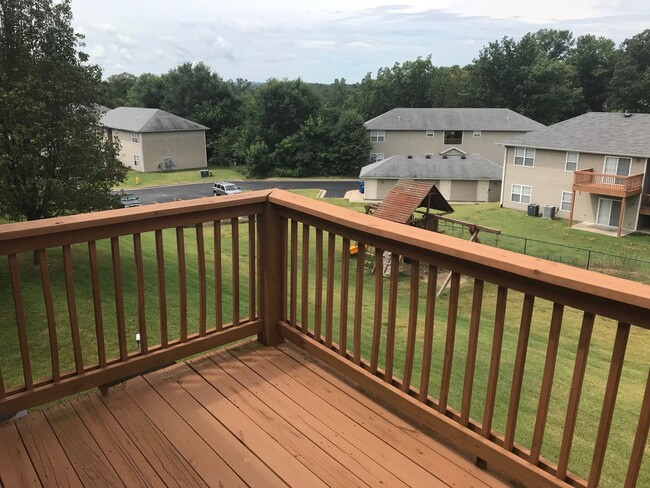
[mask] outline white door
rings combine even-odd
[[[600,225],[618,227],[618,223],[621,207],[621,201],[601,198],[599,202],[596,223]]]

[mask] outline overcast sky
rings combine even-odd
[[[337,78],[344,78],[350,83],[357,82],[368,72],[375,74],[379,68],[431,54],[434,65],[469,64],[487,43],[508,36],[518,39],[525,33],[543,28],[569,29],[577,36],[588,33],[611,38],[618,43],[650,27],[650,2],[646,0],[525,0],[514,1],[494,0],[408,0],[404,1],[360,0],[327,0],[316,2],[305,0],[227,0],[73,0],[74,27],[86,36],[86,51],[94,62],[103,67],[105,77],[126,71],[138,75],[145,72],[160,74],[182,63],[203,61],[226,79],[244,78],[253,81],[263,81],[271,77],[291,79],[301,77],[304,81],[330,83]]]

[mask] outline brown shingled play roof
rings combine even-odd
[[[412,180],[399,180],[376,210],[374,216],[387,220],[399,223],[407,223],[411,218],[415,210],[420,207],[427,207],[431,209],[438,210],[448,213],[453,212],[453,209],[442,195],[434,184]]]

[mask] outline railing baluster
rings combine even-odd
[[[399,264],[400,256],[395,253],[391,253],[390,268],[391,268],[388,307],[387,328],[386,351],[385,372],[384,381],[392,385],[393,378],[393,364],[394,354],[395,334],[397,307],[397,298],[399,274]]]
[[[461,405],[461,418],[460,423],[465,426],[469,424],[476,359],[481,312],[484,286],[484,281],[476,279],[474,285],[472,307],[468,337],[468,348],[466,360],[463,393]]]
[[[179,295],[179,325],[180,341],[183,342],[187,341],[188,331],[187,304],[186,262],[185,254],[184,227],[177,227],[176,230],[177,254],[178,277]]]
[[[435,314],[437,278],[438,274],[438,268],[432,265],[428,265],[427,297],[424,325],[423,352],[421,376],[420,384],[419,399],[423,404],[427,402],[428,396],[432,358],[433,338]]]
[[[637,484],[638,477],[648,436],[650,424],[650,370],[647,377],[645,390],[638,423],[625,482],[625,488],[634,488]]]
[[[336,235],[330,232],[328,235],[328,261],[326,300],[326,305],[325,338],[327,347],[332,348],[333,323],[333,306],[334,284],[334,270],[335,248],[335,243]]]
[[[281,220],[282,260],[283,286],[281,290],[281,303],[282,307],[281,311],[283,319],[289,321],[289,317],[287,312],[288,300],[287,294],[289,283],[288,277],[289,251],[289,238],[288,234],[289,228],[287,219],[283,218]]]
[[[195,227],[197,247],[198,275],[199,301],[199,336],[205,336],[207,325],[207,294],[206,273],[205,250],[203,223],[196,223]]]
[[[119,237],[113,237],[111,240],[111,247],[114,283],[114,290],[116,309],[116,317],[118,332],[118,339],[120,360],[124,361],[128,358],[128,353],[126,343],[126,331],[124,305],[122,282],[121,262]]]
[[[214,257],[214,281],[215,303],[215,327],[217,331],[221,330],[223,327],[223,287],[222,264],[222,248],[221,225],[221,220],[216,220],[213,224]]]
[[[256,285],[256,250],[257,246],[256,231],[256,215],[253,214],[248,216],[249,240],[248,239],[249,247],[249,261],[248,265],[249,269],[249,321],[253,320],[257,317],[256,306],[257,288]]]
[[[583,317],[571,386],[563,434],[558,461],[557,477],[563,481],[566,477],[573,438],[581,395],[582,387],[586,369],[588,355],[595,317],[592,313],[585,312]]]
[[[342,240],[342,255],[341,278],[340,301],[340,311],[339,320],[340,324],[339,335],[339,353],[344,357],[346,357],[347,351],[347,336],[348,314],[349,271],[349,263],[350,255],[349,251],[350,245],[350,240],[344,237]]]
[[[497,296],[491,356],[490,365],[487,384],[485,406],[481,431],[481,435],[486,438],[490,436],[497,391],[497,386],[499,374],[500,360],[502,349],[503,338],[508,289],[499,285],[497,292]]]
[[[419,283],[419,261],[412,260],[410,266],[410,293],[407,338],[405,363],[401,391],[408,392],[410,388],[415,350],[415,343],[417,327],[418,309]]]
[[[106,358],[105,345],[103,312],[101,298],[101,289],[99,275],[99,269],[97,256],[96,241],[89,241],[88,245],[91,276],[95,325],[98,360],[99,367],[102,368],[106,366]]]
[[[290,300],[289,320],[291,325],[295,327],[297,324],[297,232],[297,221],[293,220],[292,219],[290,227],[290,247],[291,245],[290,257],[291,261],[290,268],[290,295],[289,302]]]
[[[165,273],[163,235],[162,230],[155,230],[156,253],[157,273],[158,301],[159,305],[160,334],[161,336],[161,347],[164,348],[168,346],[168,334],[167,313],[166,294]]]
[[[144,267],[142,253],[141,235],[137,233],[133,235],[135,263],[137,290],[138,312],[138,323],[140,338],[140,349],[143,354],[148,353],[148,345],[146,323],[145,296]]]
[[[52,288],[49,273],[46,251],[42,249],[38,251],[38,259],[41,277],[48,329],[49,340],[50,348],[51,362],[52,378],[54,382],[60,381],[60,367],[58,347],[58,341],[52,293]]]
[[[535,425],[531,447],[530,462],[535,465],[538,463],[544,438],[544,434],[552,389],[559,342],[560,331],[563,318],[564,306],[554,302],[545,363]]]
[[[534,305],[534,296],[526,294],[523,303],[518,342],[515,360],[514,368],[506,426],[504,438],[504,448],[510,451],[513,449],[515,433],[525,365],[531,324]]]
[[[374,292],[375,296],[374,317],[372,343],[370,369],[373,374],[377,374],[378,361],[381,338],[383,303],[383,250],[375,248],[375,261],[374,265],[375,283],[375,288]]]
[[[612,419],[625,355],[630,329],[630,325],[619,321],[616,335],[604,399],[594,451],[588,482],[588,487],[595,487],[599,485],[606,448],[608,442]]]
[[[309,305],[309,236],[310,230],[308,224],[302,224],[302,251],[301,262],[302,266],[301,281],[301,327],[303,332],[307,333],[308,329]]]
[[[438,408],[441,413],[445,414],[447,409],[448,398],[451,379],[451,372],[452,368],[457,316],[458,314],[458,304],[460,285],[460,274],[456,272],[452,272],[451,277],[451,282],[449,295],[448,314],[445,348],[442,373]]]
[[[6,393],[5,386],[2,371],[1,367],[0,370],[0,399],[1,401],[4,397],[5,399]]]
[[[26,330],[26,321],[20,281],[20,272],[16,254],[9,254],[8,261],[10,270],[14,304],[18,333],[18,337],[23,371],[24,381],[26,390],[31,390],[33,387],[33,381],[29,348]]]
[[[83,360],[79,327],[76,305],[74,286],[72,258],[70,245],[64,245],[63,249],[64,271],[68,311],[70,323],[76,374],[83,374]]]
[[[235,326],[239,325],[240,319],[240,282],[239,263],[240,259],[239,244],[239,221],[238,217],[231,218],[232,240],[232,288],[233,292],[232,301],[232,324]]]
[[[314,336],[317,342],[321,341],[322,308],[322,292],[323,270],[323,233],[322,229],[316,229],[316,259],[315,282],[315,295],[314,318]]]
[[[360,365],[361,359],[361,327],[362,313],[363,295],[364,275],[365,253],[365,245],[361,243],[358,243],[357,264],[356,271],[355,294],[354,330],[354,335],[353,352],[355,364]]]

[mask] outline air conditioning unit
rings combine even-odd
[[[543,218],[546,219],[554,219],[557,208],[556,206],[549,205],[545,205],[544,207]]]

